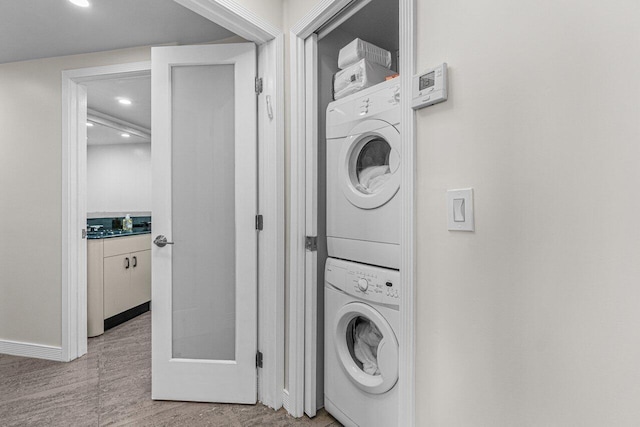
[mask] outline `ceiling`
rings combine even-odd
[[[233,33],[178,4],[173,0],[89,0],[90,6],[86,8],[75,6],[67,0],[0,0],[0,40],[13,41],[9,43],[0,43],[0,63],[4,63],[94,52],[141,46],[168,44],[189,44],[209,42],[231,37]],[[89,109],[111,117],[107,122],[123,122],[144,130],[149,135],[151,124],[151,98],[150,77],[143,77],[99,80],[86,83]],[[127,133],[123,127],[112,123],[108,125],[93,122],[93,126],[87,128],[88,144],[93,145],[132,143],[150,143],[150,139],[130,133],[130,138],[123,138],[122,134]],[[119,96],[132,100],[132,105],[123,105],[118,102]]]
[[[0,63],[102,51],[131,47],[172,43],[189,44],[213,41],[233,36],[231,32],[170,0],[89,0],[92,6],[85,8],[75,6],[67,0],[2,0],[0,4],[0,41]]]
[[[88,101],[88,108],[126,121],[135,125],[143,127],[147,129],[151,129],[151,80],[150,76],[137,77],[130,78],[109,79],[87,82],[83,84],[87,89]],[[131,105],[124,105],[118,102],[118,98],[125,98],[132,101]]]
[[[87,128],[88,145],[124,144],[141,143],[151,143],[150,139],[138,136],[128,131],[127,127],[140,128],[145,133],[150,134],[151,122],[151,76],[138,76],[137,77],[99,80],[83,83],[87,90],[87,104],[89,111],[89,122],[94,125]],[[107,126],[91,119],[92,110],[98,113],[103,120],[98,121],[115,122]],[[131,101],[131,105],[123,105],[119,101],[122,97]],[[122,133],[128,133],[131,137],[123,138]]]

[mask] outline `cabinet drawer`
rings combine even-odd
[[[142,234],[142,235],[119,237],[104,239],[104,257],[126,254],[139,251],[147,250],[151,250],[151,234]]]

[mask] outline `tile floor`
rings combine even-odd
[[[284,410],[274,411],[262,405],[240,405],[158,401],[151,400],[151,359],[150,312],[108,331],[103,335],[89,340],[88,354],[70,363],[64,363],[10,356],[0,355],[0,426],[194,426],[291,426],[336,427],[341,425],[323,410],[313,420],[306,417],[298,419],[290,417]]]

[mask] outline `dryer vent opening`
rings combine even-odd
[[[380,138],[374,138],[364,144],[358,155],[356,162],[356,175],[358,183],[353,183],[358,190],[366,194],[370,194],[374,193],[383,186],[388,181],[391,176],[390,163],[391,147],[388,142]]]

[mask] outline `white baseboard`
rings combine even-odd
[[[58,361],[62,361],[62,348],[58,347],[29,343],[18,342],[5,340],[0,340],[0,354],[4,354],[18,356],[51,360]]]

